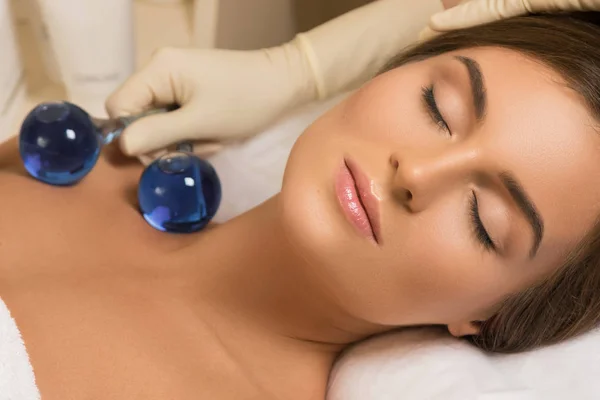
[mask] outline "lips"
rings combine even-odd
[[[372,182],[354,161],[346,158],[337,176],[336,183],[336,193],[343,212],[348,220],[362,236],[373,241],[379,245],[381,241],[379,219],[379,203],[377,198],[372,191]]]

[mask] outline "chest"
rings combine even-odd
[[[148,280],[134,285],[100,278],[94,282],[84,280],[68,279],[62,282],[41,281],[3,291],[2,295],[21,331],[34,371],[39,389],[44,399],[90,398],[130,399],[137,398],[152,399],[241,398],[236,395],[255,393],[260,398],[257,390],[223,348],[210,328],[199,321],[194,308],[184,299],[172,295],[168,289],[158,291],[155,284]]]

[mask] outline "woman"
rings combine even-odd
[[[143,222],[132,198],[141,167],[106,155],[82,184],[64,190],[25,179],[13,142],[2,146],[0,184],[3,192],[0,222],[2,261],[0,293],[21,330],[44,399],[87,398],[324,399],[329,370],[340,351],[358,340],[399,327],[443,324],[455,336],[465,336],[493,352],[521,351],[563,340],[593,328],[600,318],[600,232],[597,221],[600,210],[599,128],[600,124],[600,27],[573,16],[518,18],[445,34],[394,58],[384,72],[316,121],[297,141],[290,156],[281,193],[240,217],[197,235],[181,236],[158,233]]]

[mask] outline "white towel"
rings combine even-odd
[[[40,400],[40,394],[36,384],[32,366],[31,366],[28,355],[19,330],[16,324],[4,302],[0,298],[0,400]]]

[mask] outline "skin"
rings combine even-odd
[[[135,208],[135,187],[142,167],[107,152],[87,179],[73,188],[54,188],[26,178],[12,141],[0,147],[0,192],[11,194],[0,197],[0,212],[1,264],[0,293],[21,329],[43,398],[180,399],[324,399],[329,371],[336,356],[347,345],[392,328],[426,324],[445,325],[457,336],[476,332],[476,321],[489,317],[502,297],[528,287],[556,270],[564,257],[589,229],[600,204],[598,138],[592,120],[579,97],[563,85],[557,75],[540,64],[508,50],[484,48],[450,53],[393,70],[370,81],[308,128],[295,145],[287,165],[281,193],[240,217],[197,235],[180,236],[160,233],[147,226]],[[360,234],[343,214],[333,187],[345,156],[351,157],[371,180],[381,214],[381,236],[378,244]],[[534,258],[529,257],[533,236],[524,218],[493,176],[507,169],[515,175],[534,202],[544,222],[544,237]],[[471,57],[481,65],[487,87],[488,109],[484,121],[476,123],[466,68],[453,57],[458,55]],[[489,252],[475,239],[468,210],[469,196],[476,191],[482,221],[502,251]],[[452,132],[452,137],[433,123],[421,100],[422,87],[434,83],[437,103]]]

